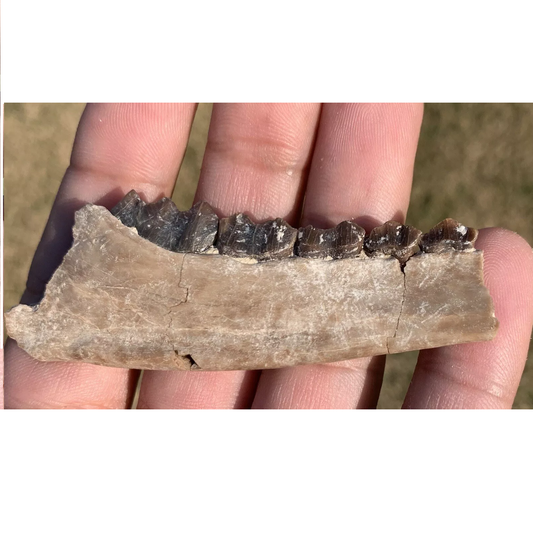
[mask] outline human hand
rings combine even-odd
[[[208,201],[222,216],[245,210],[259,220],[281,216],[295,227],[311,223],[322,228],[354,217],[366,230],[389,219],[404,220],[409,200],[413,167],[422,115],[422,105],[325,104],[322,108],[314,104],[227,104],[215,106],[196,199]],[[89,202],[111,207],[131,188],[143,193],[147,201],[170,195],[186,146],[195,106],[191,104],[89,104],[80,123],[71,162],[61,186],[47,226],[33,262],[23,303],[36,301],[70,244],[74,210]],[[516,234],[502,229],[482,230],[476,246],[485,251],[485,280],[493,299],[500,328],[494,341],[422,351],[404,406],[409,407],[511,407],[525,363],[533,319],[533,255],[528,244]],[[153,408],[223,408],[244,407],[279,408],[332,408],[375,407],[381,386],[385,356],[258,372],[145,372],[138,407]],[[139,372],[77,363],[41,363],[30,357],[11,340],[6,344],[5,381],[6,407],[87,407],[124,408],[130,406]]]

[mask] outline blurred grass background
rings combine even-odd
[[[517,232],[533,244],[533,104],[427,104],[416,161],[412,197],[407,222],[425,231],[444,218],[453,217],[472,227],[502,226]],[[5,104],[4,149],[5,238],[4,245],[4,311],[17,303],[23,291],[28,270],[62,177],[67,167],[76,128],[85,104]],[[201,103],[197,113],[185,159],[179,174],[173,198],[180,209],[187,209],[192,203],[204,153],[212,106]],[[383,386],[378,408],[396,408],[401,406],[416,363],[416,352],[388,357]],[[530,357],[514,404],[515,408],[533,408],[533,364]]]

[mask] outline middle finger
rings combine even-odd
[[[324,104],[306,194],[302,225],[312,224],[319,227],[330,227],[344,220],[353,218],[367,230],[390,219],[403,222],[408,207],[414,162],[423,112],[422,104]],[[380,391],[385,361],[385,355],[319,365],[313,365],[266,371],[261,375],[253,407],[270,408],[332,408],[375,407]]]
[[[239,212],[246,212],[258,221],[280,216],[293,225],[297,222],[320,110],[320,104],[217,104],[214,108],[199,185],[195,200],[209,202],[220,215],[226,216]],[[145,372],[138,406],[152,408],[224,408],[245,407],[251,404],[258,376],[258,372],[204,372],[192,373],[161,371]]]

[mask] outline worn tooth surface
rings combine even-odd
[[[132,190],[123,197],[111,210],[111,213],[121,221],[125,225],[129,227],[136,227],[139,215],[145,204],[145,203],[139,196],[135,190]]]
[[[280,259],[292,256],[297,234],[297,230],[279,218],[258,224],[253,223],[248,216],[241,213],[220,220],[217,247],[221,254],[242,258],[249,258],[261,261],[263,260]]]
[[[300,228],[296,248],[297,255],[308,258],[328,258],[339,259],[358,256],[362,249],[364,237],[364,230],[353,221],[343,221],[334,228],[326,229],[318,229],[310,225],[304,228]]]
[[[335,241],[335,249],[334,258],[339,259],[356,256],[360,254],[363,247],[365,232],[363,228],[352,221],[343,221],[336,226],[335,231],[336,238]]]
[[[414,227],[401,224],[395,221],[389,221],[373,229],[364,244],[365,250],[369,256],[390,255],[398,259],[400,262],[405,263],[417,250],[422,232]]]
[[[447,218],[435,226],[421,237],[420,244],[421,250],[428,253],[438,253],[456,251],[472,250],[478,235],[478,231],[473,228],[467,227],[453,219]]]
[[[165,249],[185,253],[201,253],[213,246],[218,228],[218,216],[207,202],[199,202],[188,211],[180,212],[171,199],[165,197],[156,202],[147,204],[140,198],[136,191],[132,189],[110,212],[119,219],[124,225],[136,228],[140,236]]]
[[[165,197],[156,202],[144,205],[139,214],[137,225],[136,225],[139,235],[165,249],[171,250],[175,247],[176,237],[176,222],[181,214],[171,199]]]
[[[320,258],[333,257],[334,241],[334,228],[328,229],[324,229],[316,228],[311,225],[299,229],[296,247],[296,254],[301,257],[318,259]]]
[[[199,202],[188,211],[181,213],[177,223],[180,227],[179,236],[173,250],[178,252],[187,253],[200,253],[204,252],[214,245],[215,238],[218,230],[219,222],[218,217],[211,206],[206,202]]]

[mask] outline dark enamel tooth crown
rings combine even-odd
[[[133,189],[110,211],[127,226],[136,228],[140,236],[157,245],[172,251],[186,253],[199,253],[204,252],[213,246],[218,228],[218,217],[211,207],[205,202],[200,202],[187,211],[181,213],[171,199],[164,197],[156,202],[146,204]]]
[[[111,213],[125,225],[129,227],[136,227],[140,211],[146,203],[138,195],[135,190],[132,190],[123,197],[111,210]]]
[[[175,252],[188,253],[204,253],[215,246],[221,254],[239,258],[248,258],[260,261],[285,259],[295,255],[306,258],[325,259],[340,259],[360,256],[363,250],[369,257],[391,256],[404,263],[419,250],[426,253],[436,253],[471,250],[478,234],[477,230],[467,227],[452,219],[446,219],[424,234],[414,227],[390,221],[373,229],[365,240],[364,230],[353,221],[347,220],[330,229],[319,229],[310,225],[297,230],[279,218],[256,224],[247,215],[240,213],[219,220],[212,207],[206,202],[197,203],[188,211],[180,212],[170,198],[163,198],[147,205],[133,189],[111,211],[124,225],[137,228],[139,235],[159,246]]]
[[[171,200],[167,198],[164,198],[154,203],[144,205],[139,212],[136,225],[139,235],[159,246],[174,251],[177,237],[175,230],[178,217],[180,212]]]
[[[478,235],[478,231],[473,228],[467,227],[453,219],[447,218],[435,226],[421,237],[420,244],[421,250],[428,253],[439,253],[453,251],[462,251],[474,249],[474,244]]]
[[[253,223],[248,216],[241,214],[237,214],[220,220],[218,237],[216,246],[221,254],[228,255],[235,257],[256,259],[261,261],[286,258],[292,256],[297,236],[297,230],[279,218],[258,224]]]
[[[365,250],[369,256],[390,255],[396,258],[403,263],[407,261],[412,255],[418,251],[418,245],[422,232],[414,227],[401,224],[395,221],[389,221],[373,229],[364,244]]]
[[[219,226],[219,219],[210,205],[206,202],[199,202],[186,212],[181,212],[178,220],[179,230],[179,235],[174,251],[185,253],[201,253],[213,247]]]
[[[313,258],[326,258],[341,259],[360,255],[362,249],[365,234],[364,229],[359,226],[353,221],[343,221],[333,228],[327,229],[318,229],[310,225],[304,228],[300,228],[298,235],[298,241],[296,245],[296,254],[302,257]]]

